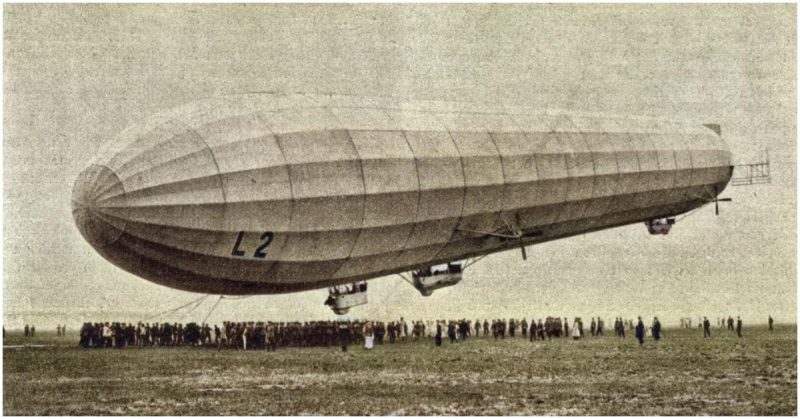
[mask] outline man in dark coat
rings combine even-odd
[[[461,342],[466,340],[469,333],[469,329],[470,329],[469,325],[465,319],[462,319],[458,324],[458,331],[460,338]]]
[[[385,331],[385,326],[383,322],[378,322],[375,328],[375,338],[376,342],[379,346],[383,344],[383,340],[386,330]]]
[[[538,321],[537,328],[539,340],[545,341],[545,328],[541,318]]]
[[[392,320],[387,326],[387,331],[389,335],[389,343],[393,344],[396,342],[397,332],[397,328],[394,322]]]
[[[708,337],[709,338],[711,337],[710,326],[710,321],[705,317],[704,316],[703,324],[703,328],[704,338]]]
[[[641,319],[641,317],[638,317],[638,322],[635,328],[635,335],[639,342],[641,347],[643,345],[644,341],[645,334],[644,325]]]
[[[770,332],[773,331],[773,323],[774,321],[770,314],[769,316],[768,319],[768,329]]]
[[[341,346],[342,352],[347,352],[347,345],[350,339],[350,325],[344,321],[340,321],[338,325],[338,333],[339,341]]]
[[[739,338],[743,337],[742,336],[742,321],[740,317],[738,316],[737,315],[736,328],[736,332]]]
[[[660,340],[661,334],[661,326],[660,322],[657,317],[654,317],[653,325],[652,328],[652,332],[654,340],[656,341]]]
[[[529,338],[532,343],[535,339],[536,341],[537,333],[537,327],[535,319],[532,319],[530,325],[529,334]]]
[[[435,345],[435,346],[440,347],[442,343],[442,326],[441,324],[437,319],[436,324]]]

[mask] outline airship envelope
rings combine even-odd
[[[316,288],[412,270],[588,232],[680,214],[712,201],[726,186],[732,173],[731,154],[719,134],[706,126],[649,119],[532,111],[521,108],[445,102],[404,102],[392,99],[323,95],[250,94],[206,100],[168,111],[123,131],[103,148],[76,179],[72,199],[73,216],[82,235],[101,255],[124,270],[157,283],[184,290],[226,294],[280,293]]]

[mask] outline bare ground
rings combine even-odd
[[[3,405],[5,415],[475,415],[797,415],[796,327],[784,325],[771,334],[764,328],[748,329],[743,339],[715,329],[713,339],[703,339],[701,330],[666,330],[666,338],[658,343],[649,339],[641,349],[633,338],[621,339],[612,336],[531,343],[520,338],[499,341],[489,338],[472,339],[459,344],[434,347],[431,339],[412,343],[378,346],[370,353],[354,346],[345,354],[338,348],[282,348],[278,352],[217,350],[208,348],[145,348],[82,350],[74,342],[46,335],[29,340],[13,335],[4,340]]]

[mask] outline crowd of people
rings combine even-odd
[[[740,339],[742,336],[743,323],[739,315],[735,321],[732,316],[728,316],[727,321],[724,317],[717,319],[717,323],[720,328],[725,328],[727,325],[727,330],[732,333],[735,333]],[[704,316],[700,327],[703,327],[704,338],[711,338],[711,322]],[[774,321],[770,314],[768,318],[768,330],[773,332],[773,325]]]
[[[245,322],[223,322],[222,326],[196,323],[129,323],[119,322],[85,323],[80,330],[80,346],[86,348],[114,348],[158,346],[210,346],[243,350],[260,349],[270,351],[282,347],[341,346],[345,349],[348,344],[363,344],[369,350],[378,345],[415,341],[432,337],[436,346],[440,346],[445,338],[452,344],[463,342],[472,337],[490,337],[494,339],[501,339],[521,337],[532,342],[563,338],[581,339],[587,336],[605,336],[605,324],[603,318],[597,317],[590,320],[587,333],[582,317],[576,317],[570,322],[568,318],[549,316],[543,319],[536,319],[452,320],[407,321],[403,318],[397,321],[324,321],[290,322],[257,321]],[[646,327],[641,317],[635,321],[618,317],[614,322],[614,332],[617,337],[624,338],[627,330],[633,330],[638,343],[643,344],[646,336],[658,341],[662,338],[661,324],[657,317]],[[741,337],[741,319],[734,329]],[[66,332],[59,324],[57,330],[60,335]]]
[[[502,339],[520,337],[534,342],[562,338],[583,339],[586,335],[582,317],[576,317],[570,322],[568,318],[549,316],[543,319],[499,319],[406,321],[403,317],[396,321],[369,321],[365,320],[343,321],[274,322],[270,321],[228,322],[217,325],[194,323],[139,323],[110,322],[84,323],[79,332],[79,345],[84,348],[114,348],[158,346],[214,346],[218,348],[275,350],[280,347],[342,346],[346,348],[347,344],[364,344],[368,350],[377,345],[414,341],[433,337],[435,346],[440,346],[445,338],[452,344],[464,341],[471,337],[488,337]],[[658,342],[663,336],[661,323],[656,316],[648,327],[640,317],[636,321],[619,317],[614,320],[614,335],[624,339],[627,331],[633,330],[634,335],[641,345],[647,336]],[[719,325],[742,338],[743,323],[740,317],[730,317],[717,320]],[[592,336],[605,336],[605,323],[601,317],[592,317],[589,323],[588,334]],[[711,338],[711,322],[704,316],[699,326],[706,338]],[[37,329],[32,325],[25,325],[24,336],[34,337]],[[57,325],[56,336],[66,336],[66,325]],[[769,331],[773,330],[773,320],[771,315],[768,319]],[[681,328],[692,323],[681,319]]]

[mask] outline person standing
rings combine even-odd
[[[365,343],[364,341],[364,346],[367,351],[373,349],[374,341],[374,328],[372,322],[368,321],[364,327],[363,331],[364,337]]]
[[[768,329],[771,333],[773,330],[773,323],[774,321],[770,314],[769,316],[768,319]]]
[[[577,340],[581,338],[579,323],[578,324],[578,319],[576,318],[572,328],[572,336],[574,340]]]
[[[405,321],[403,317],[401,317],[400,322],[401,328],[400,332],[401,340],[404,341],[408,339],[408,325],[406,321]]]
[[[652,331],[653,337],[655,341],[659,341],[661,336],[661,326],[660,322],[657,317],[654,317],[652,328]]]
[[[339,321],[338,326],[338,335],[342,351],[343,352],[347,352],[347,346],[349,339],[350,330],[349,328],[349,324],[344,321]]]
[[[528,327],[528,333],[529,341],[532,342],[537,339],[536,338],[536,324],[535,319],[532,318],[530,324],[526,327]]]
[[[271,322],[267,322],[267,350],[274,352],[277,348],[277,325]],[[325,342],[326,346],[329,342]]]
[[[544,341],[545,339],[545,327],[541,319],[538,320],[537,328],[539,340]]]
[[[643,346],[645,334],[645,330],[644,325],[641,319],[641,317],[638,317],[638,322],[635,328],[635,334],[637,339],[638,339],[640,346]]]
[[[710,326],[710,321],[705,317],[704,316],[702,325],[703,327],[704,338],[709,338],[711,337]]]
[[[112,336],[112,331],[107,321],[102,327],[102,332],[103,346],[106,347],[111,347],[113,343]]]
[[[596,336],[596,322],[594,317],[592,317],[590,325],[590,332],[592,336]]]
[[[456,342],[456,327],[453,321],[451,319],[448,324],[448,331],[447,331],[450,342],[452,344]]]
[[[387,327],[387,330],[389,334],[389,342],[390,344],[394,344],[396,342],[397,338],[397,332],[398,330],[397,326],[394,321],[390,321]]]
[[[436,331],[434,339],[435,341],[435,345],[436,347],[440,347],[442,343],[442,326],[439,320],[437,320],[436,323]]]
[[[247,345],[249,340],[248,337],[250,330],[249,325],[247,324],[243,324],[239,330],[240,330],[239,335],[239,341],[241,342],[242,350],[247,350]]]
[[[464,341],[466,340],[469,333],[470,328],[466,320],[462,319],[458,324],[458,332],[460,339],[460,341]]]
[[[381,345],[383,344],[383,338],[385,334],[385,327],[383,323],[384,322],[378,322],[375,326],[375,338],[376,344]]]
[[[742,336],[742,321],[740,317],[741,316],[737,316],[736,327],[736,332],[739,338],[743,337]]]

